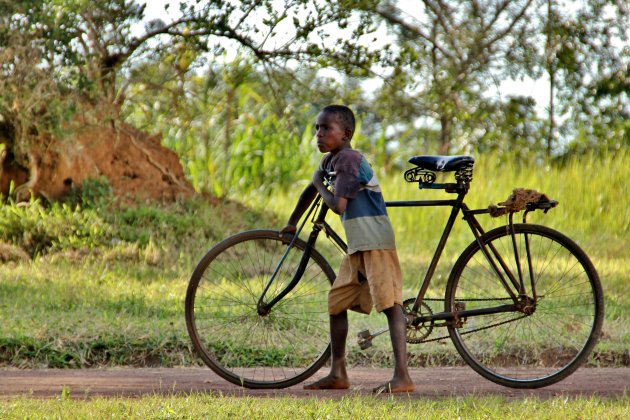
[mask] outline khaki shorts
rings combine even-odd
[[[336,279],[333,284],[328,297],[328,309],[330,315],[336,315],[346,310],[351,310],[369,315],[374,305],[379,312],[398,304],[402,305],[402,275],[396,250],[371,250],[369,251],[361,251],[345,256],[342,262]],[[367,279],[360,283],[358,273],[363,273]]]

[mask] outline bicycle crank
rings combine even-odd
[[[358,333],[358,343],[361,349],[364,350],[372,346],[372,340],[376,337],[388,331],[388,328],[382,328],[371,334],[369,330],[365,330]]]

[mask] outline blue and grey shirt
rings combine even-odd
[[[340,151],[335,155],[328,153],[322,159],[320,168],[330,174],[329,179],[335,196],[345,197],[348,201],[346,210],[340,217],[345,230],[348,244],[348,254],[360,251],[380,249],[395,249],[395,239],[392,227],[378,181],[372,168],[363,155],[358,151],[348,148]]]

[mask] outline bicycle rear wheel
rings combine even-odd
[[[525,281],[525,294],[532,299],[533,311],[508,312],[470,317],[461,320],[461,324],[448,326],[450,337],[461,356],[473,369],[486,378],[501,385],[517,388],[538,388],[560,381],[575,371],[586,359],[598,340],[604,316],[603,295],[598,275],[589,258],[575,242],[555,230],[540,225],[516,224],[515,229],[515,244],[505,226],[492,230],[481,237],[481,242],[496,249],[511,272],[518,278],[519,266]],[[466,310],[493,307],[513,303],[478,244],[473,241],[456,261],[448,280],[445,301],[445,311]],[[536,298],[533,296],[531,278],[535,286]]]
[[[220,242],[205,255],[193,273],[187,291],[185,309],[188,332],[195,348],[207,366],[223,378],[237,385],[252,388],[282,388],[301,382],[317,371],[330,357],[327,295],[335,276],[328,263],[316,250],[312,249],[307,267],[300,281],[294,289],[274,306],[269,314],[258,315],[257,303],[267,283],[287,249],[288,241],[281,239],[277,231],[258,230],[240,233]],[[296,238],[295,242],[266,295],[267,303],[290,283],[304,253],[305,242]]]

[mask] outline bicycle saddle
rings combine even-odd
[[[470,156],[442,156],[423,155],[419,156],[413,156],[407,161],[423,169],[442,172],[455,171],[462,169],[471,164],[474,164],[474,158]]]

